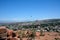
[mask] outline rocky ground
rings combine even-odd
[[[0,27],[0,40],[60,40],[60,33],[58,32],[46,32],[38,30],[34,30],[36,31],[27,29],[25,30],[16,30],[16,31],[9,29],[4,26],[2,27]]]
[[[9,34],[10,35],[10,38],[11,40],[15,40],[13,38],[16,38],[16,40],[60,40],[60,33],[57,33],[57,32],[43,32],[42,35],[41,32],[37,31],[33,34],[34,37],[31,36],[30,35],[32,35],[32,32],[30,31],[27,33],[27,31],[22,31],[22,34],[20,35],[20,37],[18,37],[19,36],[18,31],[15,31],[16,32],[15,34],[17,35],[15,37],[12,37],[12,35],[11,34]],[[12,31],[9,32],[12,33]],[[30,37],[29,37],[30,36]]]

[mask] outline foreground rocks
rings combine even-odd
[[[7,27],[0,27],[0,33],[1,37],[0,35],[0,40],[60,40],[60,33],[56,32],[42,32],[38,30],[35,31],[31,30],[18,30],[14,31],[6,28]]]

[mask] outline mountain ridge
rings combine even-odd
[[[60,19],[46,19],[44,20],[37,20],[31,21],[19,22],[0,22],[0,26],[2,24],[19,24],[30,23],[51,23],[56,22],[54,23],[59,22],[60,22]]]

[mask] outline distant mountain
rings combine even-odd
[[[51,23],[55,23],[59,22],[60,24],[60,19],[47,19],[45,20],[38,20],[32,21],[20,22],[4,22],[0,21],[0,25],[5,24],[22,24],[20,25],[25,24],[23,25],[29,24],[27,25],[34,24],[46,24]]]
[[[34,22],[46,23],[51,23],[56,22],[60,22],[60,19],[48,19],[44,20],[38,20]]]

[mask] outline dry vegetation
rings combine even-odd
[[[60,40],[60,33],[57,32],[43,32],[43,31],[33,31],[33,30],[27,30],[27,29],[26,30],[16,30],[17,31],[10,30],[6,28],[5,29],[3,28],[0,30],[1,33],[3,31],[3,33],[2,34],[0,33],[0,34],[3,35],[2,37],[0,36],[0,40],[2,40],[4,36],[3,34],[5,33],[7,33],[6,38],[5,40]],[[7,29],[5,32],[5,29]],[[3,30],[4,29],[4,30]],[[1,39],[2,38],[2,39]]]
[[[13,23],[13,24],[7,24],[7,25],[5,24],[5,26],[3,24],[2,27],[0,27],[0,40],[60,40],[60,20],[59,21],[57,21],[56,20],[55,21],[53,20],[53,21],[50,20],[50,21],[42,21],[42,22],[41,21],[35,21],[35,22],[26,22],[25,23],[23,22],[23,23],[17,23],[15,24]],[[43,23],[42,25],[41,23]],[[1,26],[1,25],[0,26]]]

